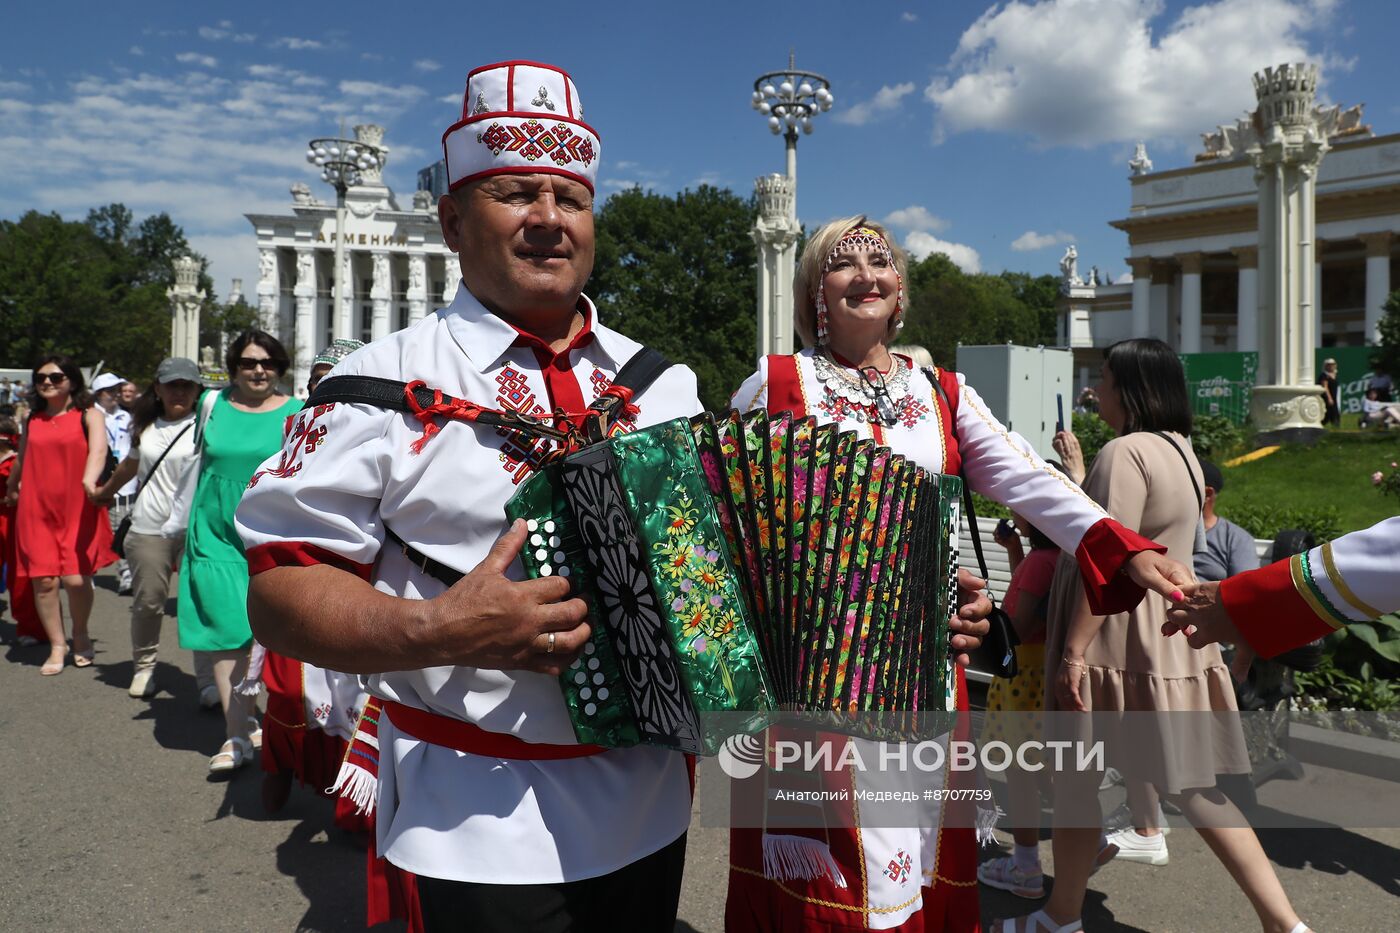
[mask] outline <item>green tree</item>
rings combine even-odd
[[[963,273],[945,254],[933,254],[910,265],[907,288],[909,308],[902,340],[926,346],[940,367],[955,367],[958,344],[992,344],[1009,342],[1034,345],[1054,339],[1053,299],[1046,296],[1044,282],[1019,272],[999,275]]]
[[[755,306],[756,248],[749,234],[756,216],[756,205],[727,190],[704,185],[669,197],[634,188],[612,195],[596,213],[596,260],[587,291],[598,303],[603,322],[696,371],[702,403],[713,410],[727,409],[730,395],[754,369],[756,337]]]
[[[150,377],[169,345],[170,318],[165,289],[174,281],[170,261],[177,255],[191,252],[182,229],[163,213],[136,222],[125,205],[113,204],[90,211],[84,222],[65,221],[58,215],[30,211],[16,221],[0,221],[0,359],[9,366],[26,367],[44,353],[65,353],[87,366],[105,359],[107,368],[139,381]],[[205,274],[202,285],[212,295],[212,283]]]
[[[1383,307],[1383,315],[1378,325],[1379,339],[1377,347],[1370,360],[1372,368],[1393,377],[1400,376],[1400,289],[1390,294]]]

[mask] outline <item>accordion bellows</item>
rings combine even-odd
[[[757,412],[676,420],[586,446],[530,477],[506,506],[508,518],[525,518],[530,535],[521,557],[528,576],[566,575],[588,605],[593,633],[580,658],[560,677],[578,741],[612,747],[644,743],[712,755],[729,735],[762,727],[778,711],[827,714],[830,726],[870,737],[895,738],[918,731],[917,713],[951,711],[953,686],[947,643],[947,620],[954,602],[960,479],[925,470],[878,445],[814,420]]]

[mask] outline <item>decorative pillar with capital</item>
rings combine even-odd
[[[1260,319],[1259,383],[1252,392],[1251,413],[1262,444],[1314,440],[1322,433],[1322,388],[1314,385],[1314,357],[1318,339],[1315,327],[1316,290],[1315,181],[1319,166],[1329,147],[1327,135],[1318,125],[1313,106],[1318,78],[1316,65],[1285,64],[1254,74],[1260,140],[1246,151],[1254,166],[1258,188],[1258,227],[1259,235],[1258,304]]]
[[[172,323],[171,356],[199,360],[199,339],[200,309],[207,292],[197,286],[202,265],[199,260],[189,256],[181,256],[173,261],[175,283],[166,293],[171,305]]]
[[[408,317],[410,325],[426,317],[427,302],[426,269],[426,257],[420,252],[409,253],[408,262],[409,278],[406,294],[408,306]]]
[[[315,353],[320,349],[316,321],[317,288],[314,250],[308,247],[296,249],[297,265],[297,274],[294,290],[295,312],[295,331],[291,351],[293,359],[292,386],[298,396],[303,396]]]
[[[1150,334],[1150,311],[1152,276],[1152,259],[1148,257],[1130,257],[1126,259],[1133,275],[1132,286],[1131,330],[1132,335],[1144,336]]]
[[[280,333],[278,314],[278,283],[277,250],[271,247],[259,248],[259,278],[256,291],[260,326],[263,330],[277,335],[279,339],[285,339],[286,335]]]
[[[379,250],[372,253],[372,283],[370,295],[372,303],[371,332],[371,340],[378,340],[388,335],[391,329],[390,324],[391,277],[389,255],[386,251]]]
[[[1201,349],[1202,315],[1202,297],[1201,280],[1203,272],[1203,253],[1193,252],[1177,256],[1181,266],[1181,284],[1180,353],[1199,353]]]
[[[1367,346],[1379,343],[1379,325],[1383,315],[1383,308],[1392,288],[1390,273],[1392,233],[1388,231],[1363,234],[1359,237],[1365,246],[1366,256],[1364,339]]]
[[[775,173],[755,179],[755,190],[759,204],[759,213],[751,234],[758,248],[758,272],[757,293],[758,313],[757,346],[759,357],[768,354],[786,355],[793,353],[793,319],[794,301],[791,292],[795,266],[795,247],[800,231],[795,215],[795,182],[787,176]]]
[[[1236,350],[1240,352],[1255,352],[1259,349],[1258,304],[1258,247],[1249,246],[1231,249],[1238,263],[1238,286]]]

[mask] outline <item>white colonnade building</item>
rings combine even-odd
[[[256,231],[259,262],[256,301],[263,329],[277,336],[292,357],[291,386],[302,396],[313,357],[334,338],[353,338],[368,342],[403,328],[452,301],[460,276],[456,257],[443,243],[438,222],[437,198],[443,191],[418,190],[404,208],[377,171],[365,173],[362,184],[348,189],[344,245],[346,318],[338,328],[332,309],[335,285],[336,206],[315,197],[306,182],[292,184],[290,214],[246,214]],[[431,169],[419,174],[420,184],[432,178]]]
[[[1064,262],[1059,343],[1075,348],[1081,381],[1096,370],[1102,347],[1132,336],[1160,337],[1183,353],[1266,351],[1271,322],[1261,320],[1261,297],[1269,297],[1260,276],[1261,245],[1269,252],[1272,243],[1261,241],[1259,214],[1260,181],[1255,165],[1261,145],[1254,114],[1203,135],[1204,147],[1190,166],[1156,171],[1141,144],[1131,164],[1131,206],[1127,216],[1110,224],[1127,234],[1131,275],[1112,284],[1078,273],[1077,263]],[[1374,345],[1382,307],[1392,289],[1400,288],[1400,133],[1377,136],[1362,121],[1362,107],[1316,106],[1313,116],[1326,153],[1314,170],[1310,243],[1297,243],[1293,261],[1312,263],[1311,335],[1316,348]]]

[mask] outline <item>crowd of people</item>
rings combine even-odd
[[[594,267],[592,211],[600,139],[579,117],[578,87],[553,66],[511,61],[470,73],[462,119],[443,136],[451,191],[438,202],[444,242],[460,257],[462,283],[451,305],[367,347],[339,341],[316,359],[306,407],[283,390],[288,351],[260,330],[238,336],[226,353],[227,387],[202,392],[194,362],[167,358],[140,397],[119,378],[98,376],[89,392],[71,359],[46,357],[34,368],[32,408],[24,425],[0,419],[12,600],[28,586],[40,637],[51,646],[42,674],[61,674],[70,655],[58,594],[67,593],[74,665],[92,665],[92,575],[124,555],[131,576],[132,698],[154,695],[164,601],[178,572],[178,642],[194,653],[201,703],[224,710],[224,743],[208,764],[212,773],[236,772],[263,746],[264,804],[279,808],[295,782],[345,789],[337,813],[371,832],[370,921],[397,914],[423,930],[671,930],[677,911],[695,778],[688,756],[654,745],[608,748],[577,741],[557,677],[591,648],[590,608],[562,574],[523,580],[516,558],[523,546],[556,547],[502,509],[526,477],[555,457],[564,438],[618,433],[700,413],[695,376],[686,366],[654,366],[644,381],[629,366],[645,348],[609,327],[583,289]],[[1235,632],[1228,589],[1201,589],[1195,578],[1249,569],[1239,537],[1212,510],[1224,478],[1191,451],[1191,410],[1179,358],[1161,341],[1133,338],[1109,348],[1098,385],[1076,407],[1096,411],[1118,435],[1087,465],[1071,431],[1056,435],[1056,466],[999,423],[967,379],[893,347],[905,313],[906,256],[881,224],[858,215],[826,223],[809,237],[793,284],[800,353],[764,357],[732,395],[735,408],[807,416],[869,440],[1011,509],[1015,519],[997,535],[1015,569],[1006,608],[1020,637],[1017,677],[994,686],[988,705],[1021,713],[1234,711],[1232,674],[1211,639]],[[1045,896],[1039,857],[1040,804],[1098,814],[1098,771],[1011,778],[1012,854],[978,865],[977,822],[952,803],[931,802],[913,828],[863,825],[854,802],[830,808],[820,829],[789,824],[780,810],[731,834],[725,925],[729,931],[874,930],[974,932],[980,928],[979,882],[1031,899]],[[1241,733],[1227,715],[1201,734],[1152,736],[1156,754],[1113,763],[1127,785],[1132,825],[1110,835],[1092,821],[1055,825],[1056,883],[1047,903],[1000,930],[1077,932],[1088,879],[1117,856],[1165,862],[1160,796],[1198,828],[1270,932],[1306,933],[1256,837],[1215,781],[1250,768]],[[961,571],[948,645],[956,709],[970,708],[964,666],[991,629],[984,582]],[[550,161],[508,144],[509,128],[532,134],[546,117],[562,141]],[[936,802],[965,776],[941,772],[901,774],[902,790]],[[260,725],[253,699],[268,688],[268,714]],[[1018,740],[1040,737],[1022,718]],[[522,423],[555,432],[524,437]]]

